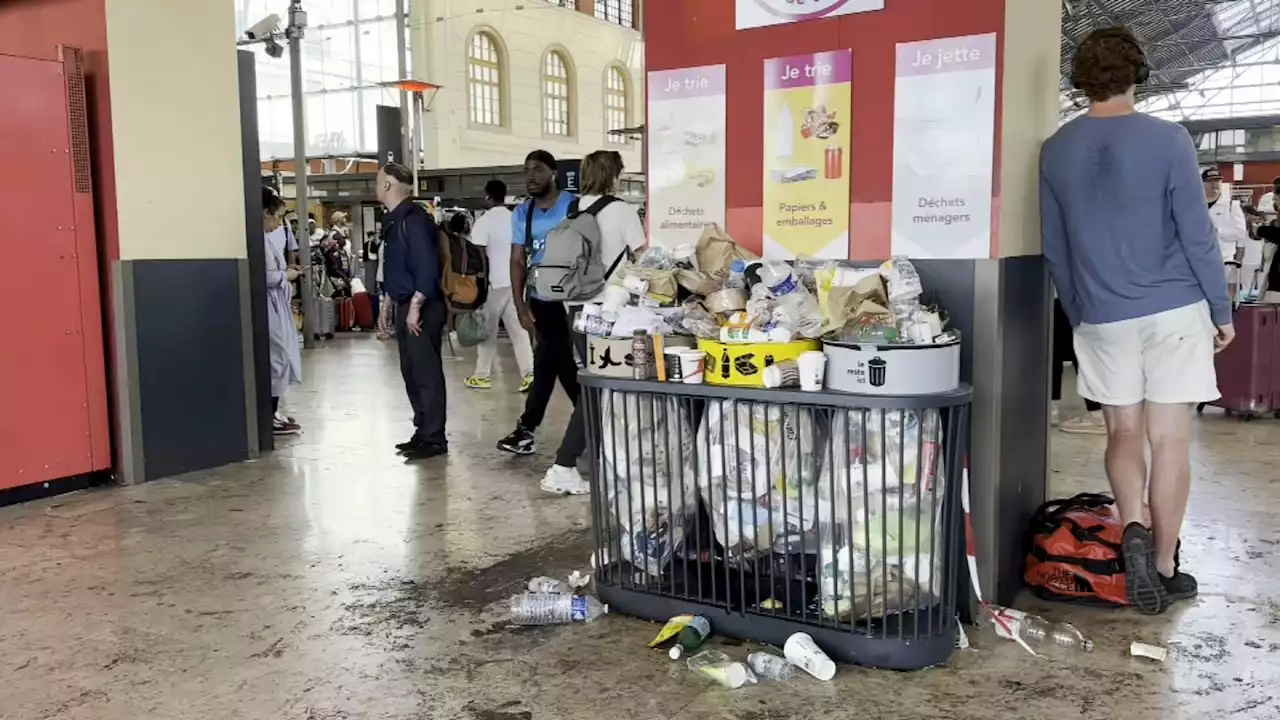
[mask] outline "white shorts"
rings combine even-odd
[[[1216,329],[1211,320],[1207,302],[1202,302],[1148,316],[1099,325],[1081,323],[1074,331],[1074,345],[1078,375],[1078,394],[1107,406],[1127,406],[1145,402],[1175,404],[1210,402],[1219,398],[1214,361]]]

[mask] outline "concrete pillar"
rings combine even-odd
[[[1047,479],[1050,289],[1040,247],[1037,200],[1038,145],[1056,128],[1059,89],[1060,5],[1059,0],[974,0],[962,4],[925,0],[886,0],[883,10],[735,31],[734,4],[704,0],[648,0],[644,5],[644,26],[663,29],[647,36],[645,66],[648,71],[717,64],[727,65],[726,225],[730,235],[746,246],[760,250],[763,224],[763,61],[769,58],[852,48],[849,260],[860,263],[884,260],[891,248],[895,47],[898,43],[995,33],[998,51],[991,252],[986,258],[920,260],[917,264],[926,285],[965,335],[961,375],[976,388],[972,420],[971,483],[980,578],[988,597],[1008,600],[1020,589],[1022,535],[1031,512],[1044,498]]]
[[[114,178],[120,252],[109,268],[112,290],[117,467],[122,482],[133,483],[243,460],[257,453],[257,410],[247,252],[244,176],[233,5],[229,3],[157,3],[144,0],[105,1],[113,158],[110,171]]]

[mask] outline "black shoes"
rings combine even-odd
[[[1177,569],[1180,558],[1180,541],[1175,556],[1175,573],[1173,577],[1166,577],[1159,573],[1156,565],[1153,536],[1147,528],[1139,523],[1131,523],[1125,528],[1122,540],[1122,550],[1125,566],[1126,594],[1130,604],[1141,612],[1152,615],[1160,614],[1174,602],[1192,598],[1198,594],[1198,584],[1194,577]]]
[[[1189,574],[1181,572],[1176,572],[1171,579],[1160,574],[1159,579],[1162,585],[1169,603],[1192,598],[1198,594],[1198,582]]]
[[[398,452],[403,453],[414,448],[419,444],[417,438],[413,437],[407,441],[400,443],[395,446]]]
[[[445,455],[449,452],[447,445],[439,443],[425,443],[421,444],[417,444],[401,452],[406,461],[412,461],[429,459]]]
[[[518,455],[532,455],[536,450],[536,443],[533,432],[522,427],[518,426],[511,434],[497,442],[498,449]]]
[[[1127,525],[1124,530],[1122,540],[1122,552],[1125,570],[1126,595],[1130,605],[1144,614],[1154,615],[1163,612],[1167,603],[1167,596],[1156,566],[1153,538],[1151,532],[1140,523],[1133,522]]]

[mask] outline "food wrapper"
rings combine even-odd
[[[888,299],[892,302],[896,302],[918,298],[923,292],[922,282],[915,267],[905,256],[895,256],[881,265],[880,271],[888,286]]]
[[[697,244],[696,253],[698,266],[702,271],[721,278],[728,277],[732,263],[736,258],[748,262],[759,258],[738,244],[717,225],[710,225],[703,232]]]
[[[822,330],[824,334],[841,328],[858,319],[859,315],[871,315],[881,311],[888,314],[887,307],[888,303],[883,281],[879,275],[873,272],[868,274],[850,286],[832,285],[827,291],[825,305],[820,302],[824,309],[824,322]]]
[[[702,339],[717,339],[720,334],[720,320],[707,311],[701,302],[691,300],[685,304],[683,316],[680,321],[681,327],[684,331]]]
[[[642,281],[647,285],[644,297],[654,301],[661,305],[670,305],[674,304],[677,294],[676,272],[672,270],[642,266],[629,263],[621,267],[619,271],[615,272],[610,284],[617,285],[629,289],[628,280],[634,283]]]

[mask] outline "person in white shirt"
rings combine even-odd
[[[1217,167],[1211,167],[1201,172],[1210,216],[1215,229],[1224,265],[1230,297],[1234,299],[1243,279],[1242,265],[1249,244],[1257,242],[1250,238],[1243,208],[1239,202],[1223,195],[1221,174]],[[1254,276],[1261,263],[1261,245],[1257,250],[1258,257],[1254,269]]]
[[[645,232],[636,207],[621,200],[614,199],[596,213],[596,219],[601,232],[601,259],[608,271],[615,272],[623,256],[632,254],[646,244]],[[548,470],[541,483],[542,490],[559,494],[588,494],[591,488],[583,479],[576,468],[577,462],[586,449],[585,421],[582,414],[584,403],[579,401],[575,406],[556,456],[555,464]],[[579,210],[584,211],[605,198],[612,198],[624,166],[621,156],[617,151],[601,150],[587,155],[582,162],[580,174],[581,195],[576,202]],[[587,341],[585,336],[574,332],[573,339],[578,352],[585,362],[587,356]]]
[[[507,190],[505,183],[499,180],[491,180],[485,185],[487,211],[473,224],[471,242],[486,249],[489,272],[489,289],[485,304],[480,310],[490,334],[488,339],[479,344],[474,374],[463,381],[468,388],[487,389],[492,387],[490,377],[497,350],[497,329],[500,319],[512,343],[521,377],[519,392],[527,392],[533,381],[533,355],[529,334],[521,324],[512,295],[509,263],[512,244],[512,213],[505,205]]]

